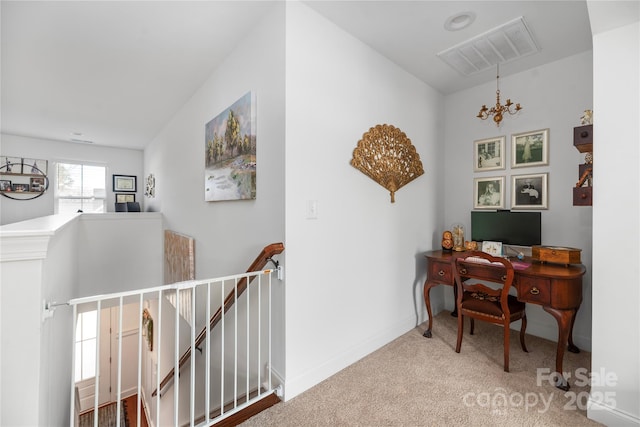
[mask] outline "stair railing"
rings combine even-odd
[[[207,324],[196,337],[195,327],[191,326],[190,347],[179,357],[178,344],[179,312],[176,308],[175,329],[176,342],[174,366],[160,383],[160,374],[156,369],[156,388],[152,394],[156,403],[156,422],[161,418],[160,398],[170,384],[178,385],[180,368],[190,359],[195,349],[203,343],[207,344],[206,354],[205,424],[241,419],[243,411],[249,407],[271,400],[271,396],[280,395],[282,386],[276,388],[272,387],[271,354],[271,328],[270,319],[268,327],[267,376],[263,384],[259,370],[257,376],[257,385],[264,385],[253,391],[249,391],[249,374],[247,378],[245,399],[238,398],[238,375],[236,363],[234,382],[234,396],[230,405],[224,401],[225,397],[224,387],[221,382],[220,396],[221,402],[220,409],[211,411],[209,407],[209,382],[210,332],[220,321],[224,330],[225,315],[234,305],[240,296],[248,289],[248,285],[257,277],[258,299],[259,303],[264,275],[268,280],[268,298],[267,317],[271,319],[271,280],[274,275],[281,279],[282,269],[273,257],[283,252],[285,246],[281,243],[275,243],[265,247],[248,269],[246,273],[213,279],[183,282],[151,288],[74,299],[64,304],[72,306],[74,324],[80,310],[96,308],[98,313],[105,307],[119,306],[120,320],[117,329],[118,336],[122,336],[122,314],[124,305],[136,302],[138,314],[142,319],[144,301],[151,299],[162,301],[166,291],[179,293],[182,289],[192,289],[192,303],[195,307],[195,287],[205,286],[207,290],[206,314],[208,318],[211,312],[211,285],[220,283],[220,298],[224,296],[226,281],[232,280],[236,283]],[[143,322],[139,323],[137,336],[138,340],[137,411],[139,426],[141,421],[141,411],[148,412],[150,399],[143,408],[142,369],[143,329]],[[117,361],[116,413],[120,413],[122,402],[122,339],[118,339]],[[161,367],[160,352],[162,337],[162,304],[158,303],[157,342],[152,345],[158,348],[157,369]],[[192,426],[196,418],[194,411],[194,399],[195,373],[193,360],[191,364],[190,410],[189,419]],[[98,419],[99,376],[95,376],[93,418]],[[179,394],[177,388],[174,394],[173,425],[179,425]],[[76,410],[75,382],[71,380],[71,425],[75,425],[74,414]],[[95,359],[95,370],[99,371],[100,364],[99,351]],[[262,269],[270,262],[274,263],[275,269]],[[71,363],[75,367],[75,342]],[[195,321],[195,311],[192,311],[192,326]],[[249,317],[248,295],[247,297],[247,321]],[[98,315],[97,334],[101,328]],[[257,366],[262,365],[258,355]],[[238,320],[236,311],[236,334]],[[116,424],[120,426],[119,416]]]
[[[239,280],[236,288],[229,292],[223,303],[210,319],[208,327],[210,331],[219,323],[222,317],[233,305],[236,300],[243,294],[247,287],[249,282],[256,276],[253,276],[248,279],[244,277]],[[276,243],[266,246],[246,271],[247,273],[258,271],[265,267],[269,262],[273,262],[277,268],[278,262],[273,260],[273,256],[277,255],[283,252],[285,246],[281,243]],[[172,384],[175,376],[175,368],[172,368],[165,376],[161,382],[159,387],[153,391],[152,395],[154,398],[160,389],[160,397],[163,391],[168,385]],[[192,346],[189,346],[184,352],[179,359],[178,367],[179,371],[190,358],[192,354]],[[196,337],[193,347],[199,347],[205,341],[207,330],[206,325]]]

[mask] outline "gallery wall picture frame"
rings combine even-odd
[[[512,134],[511,149],[511,156],[512,158],[511,167],[514,168],[540,166],[544,166],[549,164],[548,156],[549,148],[549,128],[514,134]]]
[[[474,209],[503,209],[505,205],[505,176],[497,176],[499,177],[475,178],[474,181]]]
[[[478,140],[474,141],[474,172],[478,172],[505,169],[505,150],[506,136],[500,136],[496,137]]]
[[[12,182],[9,180],[0,180],[0,191],[11,191],[12,187]]]
[[[136,176],[126,175],[113,175],[113,192],[137,192],[137,181]]]
[[[539,174],[512,175],[511,192],[511,209],[520,209],[541,210],[548,209],[548,173],[537,173]]]
[[[135,194],[133,193],[116,193],[116,203],[120,203],[135,202]]]

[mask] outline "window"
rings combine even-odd
[[[56,213],[73,213],[81,210],[84,212],[105,212],[106,186],[106,168],[102,166],[98,166],[79,164],[57,163],[56,208]]]
[[[76,348],[75,371],[75,382],[77,382],[95,377],[96,373],[95,369],[95,365],[97,346],[97,310],[80,313],[77,318],[75,344]]]

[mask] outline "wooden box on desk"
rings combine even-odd
[[[577,264],[581,263],[581,249],[565,247],[545,246],[532,246],[532,258],[537,261],[561,264]]]

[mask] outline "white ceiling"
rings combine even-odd
[[[141,149],[153,138],[251,29],[274,5],[269,1],[143,1],[139,2],[55,1],[31,2],[1,0],[1,129],[3,133],[67,141],[74,139],[91,141],[96,144]],[[466,77],[455,71],[437,57],[438,53],[519,17],[523,17],[540,52],[502,65],[499,72],[502,77],[591,49],[591,31],[585,1],[304,1],[312,8],[443,94],[448,94],[494,80],[495,70],[490,69]],[[459,12],[474,12],[476,20],[467,28],[453,32],[443,29],[446,19]]]

